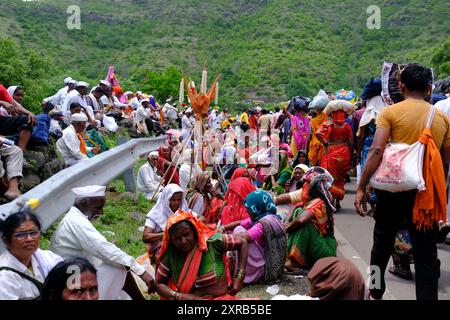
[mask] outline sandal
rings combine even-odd
[[[389,268],[389,272],[406,280],[412,280],[412,272],[393,266]]]

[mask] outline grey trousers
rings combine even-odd
[[[15,177],[22,178],[23,156],[23,152],[19,147],[15,146],[2,146],[0,149],[0,176],[3,177],[6,170],[6,176],[8,181]]]

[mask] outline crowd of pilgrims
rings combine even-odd
[[[133,299],[144,299],[139,284],[143,283],[150,294],[157,293],[161,299],[181,300],[202,299],[234,299],[243,286],[261,282],[272,283],[284,275],[306,275],[311,285],[307,295],[313,299],[365,299],[367,295],[362,275],[351,261],[337,257],[337,243],[334,233],[334,215],[340,208],[351,169],[357,166],[359,171],[363,169],[374,135],[377,118],[385,104],[381,95],[381,80],[371,78],[358,98],[352,91],[341,90],[333,94],[321,90],[313,99],[299,96],[272,112],[260,107],[246,109],[236,116],[229,115],[226,109],[212,108],[208,118],[201,123],[201,139],[195,136],[196,118],[191,108],[178,109],[169,98],[162,109],[153,97],[140,93],[121,93],[103,80],[88,94],[88,84],[66,79],[67,86],[45,100],[47,114],[57,114],[51,118],[50,133],[61,135],[56,145],[68,167],[101,152],[101,145],[89,132],[93,130],[99,138],[102,132],[114,131],[122,118],[130,117],[142,133],[167,134],[166,143],[147,155],[147,161],[137,173],[137,188],[148,200],[156,202],[146,217],[142,238],[147,247],[146,260],[151,261],[144,267],[142,259],[135,259],[110,242],[93,226],[92,221],[102,215],[105,202],[105,186],[89,186],[72,189],[76,200],[54,232],[49,251],[39,249],[41,226],[37,217],[28,211],[11,214],[2,224],[3,240],[7,249],[0,257],[0,299],[118,299],[125,292]],[[80,280],[78,289],[67,286],[68,268],[78,265]],[[17,124],[16,129],[29,130],[31,114],[9,115]],[[21,102],[22,87],[7,88],[11,98],[0,100]],[[377,199],[370,187],[366,194],[374,211]],[[30,135],[19,131],[18,150],[27,145],[20,139],[30,139]],[[172,130],[165,132],[167,123]]]

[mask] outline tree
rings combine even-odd
[[[450,38],[449,38],[434,55],[431,61],[435,70],[435,76],[443,78],[444,77],[450,75]]]
[[[148,71],[146,77],[148,80],[144,81],[142,88],[142,91],[146,92],[154,96],[157,100],[161,101],[165,101],[169,96],[178,97],[179,93],[179,86],[181,79],[181,72],[172,66],[167,68],[164,72],[160,73],[153,71]]]

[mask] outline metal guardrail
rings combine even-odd
[[[137,162],[140,156],[155,150],[165,141],[166,136],[161,136],[156,138],[143,138],[133,139],[112,149],[98,155],[86,161],[82,161],[71,167],[64,169],[10,203],[0,206],[0,220],[4,220],[8,215],[19,210],[17,202],[24,202],[32,198],[39,199],[40,205],[33,209],[33,213],[37,214],[44,230],[50,226],[64,214],[72,205],[75,197],[71,189],[77,187],[92,185],[105,185],[131,167]],[[2,250],[0,243],[0,253]]]

